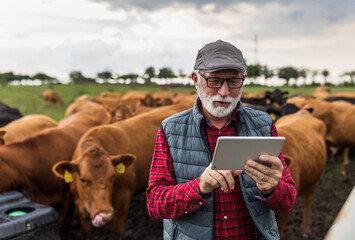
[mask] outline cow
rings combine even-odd
[[[64,106],[64,102],[59,96],[56,92],[50,89],[47,89],[42,92],[42,96],[46,105],[57,104],[57,103],[61,106],[63,107]]]
[[[150,166],[154,148],[156,134],[162,120],[171,115],[189,108],[189,105],[178,104],[160,108],[116,123],[95,127],[89,130],[80,140],[71,161],[62,161],[53,166],[53,171],[58,177],[62,178],[69,183],[71,192],[77,207],[84,239],[90,239],[92,226],[99,227],[111,221],[110,228],[112,239],[121,239],[124,228],[124,224],[128,211],[132,196],[146,190],[148,182]]]
[[[332,94],[332,96],[337,97],[342,97],[355,98],[355,92],[340,92]]]
[[[317,182],[318,182],[325,168],[326,162],[326,144],[325,140],[326,136],[326,126],[322,121],[314,117],[307,111],[303,109],[296,113],[281,117],[276,123],[279,135],[286,138],[282,151],[284,156],[287,167],[295,181],[298,194],[302,199],[303,207],[303,217],[301,230],[303,235],[306,236],[311,233],[311,207]],[[289,214],[285,213],[277,213],[276,217],[280,233],[282,237],[285,225]]]
[[[287,98],[288,94],[288,91],[282,91],[278,89],[276,89],[272,92],[268,91],[265,92],[265,96],[263,97],[243,97],[242,95],[241,99],[242,103],[265,106],[272,106],[279,107],[286,103]]]
[[[115,108],[111,114],[112,114],[112,119],[111,123],[117,122],[122,120],[127,119],[133,116],[134,115],[131,110],[126,105],[120,104]]]
[[[21,118],[15,120],[11,122],[2,128],[0,128],[0,144],[8,144],[17,141],[21,141],[29,137],[38,133],[44,129],[57,126],[57,123],[51,118],[45,115],[39,114],[33,115],[28,115]]]
[[[323,100],[328,102],[341,101],[347,102],[350,103],[354,105],[355,103],[355,98],[340,96],[331,96],[329,97],[323,99]]]
[[[6,125],[12,121],[19,118],[23,117],[23,116],[19,110],[20,109],[14,108],[13,108],[1,102],[0,103],[0,127],[2,127]]]
[[[330,96],[331,95],[330,93],[331,91],[329,86],[319,86],[321,87],[317,87],[315,91],[312,95],[314,98],[320,99],[323,99]]]
[[[295,105],[291,103],[287,103],[282,105],[281,107],[277,107],[270,105],[264,106],[252,104],[247,104],[247,102],[244,106],[257,110],[265,112],[269,114],[275,123],[280,117],[297,112],[300,108],[299,108]]]
[[[265,93],[265,97],[271,102],[267,104],[274,104],[274,106],[281,106],[286,103],[287,98],[289,93],[288,91],[282,91],[279,89],[275,89],[274,91],[270,92],[271,91],[266,91]]]
[[[355,117],[355,106],[349,103],[341,101],[331,102],[327,102],[320,100],[308,100],[306,104],[302,108],[308,109],[312,109],[312,115],[317,118],[321,120],[326,124],[327,128],[327,141],[333,146],[342,148],[346,148],[355,149]],[[342,157],[340,160],[340,169],[342,174],[345,175],[345,169],[344,165],[346,162],[346,158]]]
[[[102,107],[93,114],[86,112],[79,112],[58,123],[58,127],[45,129],[36,135],[19,142],[15,142],[0,146],[0,193],[13,190],[25,193],[30,200],[42,204],[52,206],[58,210],[63,207],[70,209],[71,196],[66,188],[66,184],[55,176],[51,170],[54,164],[64,159],[70,159],[74,152],[77,143],[82,135],[90,128],[102,124],[109,123],[110,118],[105,109]],[[73,210],[63,212],[61,218],[62,236],[68,236],[70,229],[70,221],[67,220],[72,218]]]

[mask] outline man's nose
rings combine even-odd
[[[230,91],[228,86],[227,81],[224,81],[222,86],[219,88],[218,93],[223,97],[225,97],[230,95]]]

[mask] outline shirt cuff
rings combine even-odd
[[[189,200],[188,203],[191,206],[188,208],[192,207],[196,210],[198,208],[203,205],[209,204],[205,197],[207,196],[201,196],[199,190],[199,179],[201,178],[196,178],[188,183],[188,188],[189,188],[185,193],[185,195],[186,193]]]
[[[259,194],[258,196],[254,196],[258,199],[263,200],[261,201],[267,204],[268,204],[276,202],[278,194],[279,193],[281,189],[280,188],[280,184],[278,184],[273,190],[273,191],[269,197],[267,198],[265,198],[260,190],[259,189]]]

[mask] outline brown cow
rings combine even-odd
[[[332,145],[336,147],[354,149],[355,147],[355,106],[349,103],[340,101],[332,102],[327,102],[319,100],[308,100],[304,107],[304,108],[309,109],[313,109],[312,115],[317,118],[321,120],[326,124],[327,128],[327,141]],[[341,173],[345,176],[345,169],[344,165],[346,162],[346,160],[344,153],[340,160],[340,165]]]
[[[69,203],[71,197],[68,193],[67,186],[59,179],[55,176],[51,170],[54,164],[64,159],[70,159],[74,152],[76,145],[80,138],[89,128],[102,124],[108,123],[110,119],[103,107],[99,110],[94,114],[83,112],[79,112],[73,115],[61,124],[56,128],[45,129],[40,133],[23,141],[0,146],[0,192],[5,192],[11,190],[16,190],[26,193],[31,200],[39,203],[52,206],[58,209],[64,204]],[[67,235],[69,230],[70,222],[66,219],[71,217],[72,211],[63,212],[61,222],[63,235]]]
[[[124,224],[128,211],[132,195],[145,191],[147,186],[149,175],[149,171],[153,153],[156,135],[161,122],[165,118],[190,107],[183,105],[171,105],[173,106],[162,107],[144,114],[109,125],[105,125],[93,128],[86,133],[81,139],[78,144],[74,155],[72,161],[63,161],[56,164],[53,168],[54,173],[68,182],[77,207],[84,236],[84,239],[90,239],[92,225],[99,227],[111,220],[111,234],[114,239],[121,239],[124,228]]]
[[[329,86],[319,86],[321,87],[317,87],[315,91],[312,95],[314,98],[323,99],[328,97],[332,94],[330,94],[331,90],[330,90]]]
[[[42,91],[42,95],[46,104],[54,104],[58,103],[59,104],[63,107],[64,106],[64,102],[58,95],[55,91],[49,89]]]
[[[45,115],[38,114],[36,115],[28,115],[21,118],[15,120],[11,122],[2,128],[0,128],[0,144],[8,144],[17,141],[21,141],[29,137],[38,133],[44,129],[57,126],[57,123],[51,118]]]
[[[326,126],[322,121],[314,117],[307,110],[301,110],[296,113],[281,117],[276,123],[277,128],[280,136],[285,136],[286,140],[282,149],[288,169],[296,183],[296,188],[299,196],[302,197],[303,209],[302,234],[305,235],[311,233],[311,207],[317,183],[323,172],[326,164],[326,145],[325,141],[326,133]],[[277,221],[280,233],[281,237],[289,214],[283,213],[277,213]]]

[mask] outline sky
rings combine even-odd
[[[220,39],[230,42],[241,50],[248,64],[259,63],[273,69],[288,66],[321,71],[326,68],[330,73],[329,80],[336,82],[340,74],[346,71],[355,70],[355,0],[258,0],[242,1],[222,0],[216,1],[200,0],[27,0],[0,0],[0,73],[11,71],[15,73],[32,75],[38,72],[43,72],[64,81],[68,79],[70,71],[80,71],[86,76],[95,77],[98,72],[107,71],[117,74],[135,73],[142,74],[147,67],[152,66],[157,70],[163,67],[169,67],[177,73],[180,69],[187,74],[191,73],[198,50],[207,43]]]

